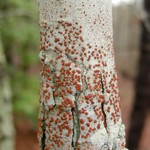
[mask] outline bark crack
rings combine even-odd
[[[44,110],[43,114],[42,127],[41,126],[42,130],[41,128],[42,132],[41,143],[41,150],[44,150],[45,148],[45,143],[46,139],[45,130],[46,127],[45,122],[45,111],[44,102],[43,104],[43,110]]]
[[[45,131],[45,127],[43,127],[42,132],[43,132],[41,140],[41,150],[44,150],[45,148],[45,142],[46,138]]]
[[[106,129],[107,132],[107,127],[106,114],[104,110],[104,103],[102,102],[101,106],[104,119],[104,126]]]
[[[73,150],[77,150],[78,146],[78,142],[80,135],[80,118],[79,114],[78,105],[77,103],[80,93],[76,93],[75,98],[76,101],[74,101],[74,105],[75,107],[71,109],[72,114],[73,118],[73,130],[72,143],[72,147],[75,149]]]
[[[53,107],[52,105],[53,110],[56,106],[56,100],[54,94],[57,89],[56,86],[54,77],[55,69],[52,75],[52,81],[54,85],[55,89],[53,90],[52,91],[52,92],[54,103]]]
[[[107,125],[107,119],[104,107],[104,102],[101,103],[102,112],[104,119],[104,126],[108,134]],[[105,93],[105,89],[102,77],[101,75],[101,79],[102,91],[103,95]]]
[[[74,124],[75,121],[74,114],[75,109],[73,107],[71,110],[73,118],[73,126],[72,133],[73,133],[72,137],[72,141],[71,144],[73,148],[74,146],[74,137],[75,136],[74,129],[75,124],[74,126],[75,122]]]
[[[102,90],[103,95],[105,91],[103,80],[101,75],[101,79],[100,82],[101,80]]]

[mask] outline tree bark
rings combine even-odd
[[[5,56],[3,50],[1,39],[0,37],[0,150],[14,150],[14,129],[12,115],[12,109],[11,94],[10,85],[8,75],[6,72],[6,63]]]
[[[94,0],[90,1],[80,0],[39,0],[40,22],[41,43],[40,48],[40,59],[42,63],[41,70],[40,104],[39,123],[39,134],[38,134],[41,150],[82,150],[86,149],[91,150],[125,150],[124,127],[121,120],[120,103],[117,76],[114,61],[113,43],[112,32],[112,11],[111,0]]]

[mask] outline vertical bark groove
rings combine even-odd
[[[78,146],[78,142],[80,135],[80,124],[79,120],[80,116],[79,118],[79,113],[78,108],[77,101],[75,101],[74,104],[75,107],[71,109],[73,117],[73,134],[72,141],[72,145],[74,149],[75,150],[77,150]]]
[[[107,132],[108,132],[107,129],[107,123],[106,114],[104,108],[104,103],[101,104],[101,105],[103,117],[104,117],[104,126]]]
[[[43,108],[42,106],[43,110],[43,116],[41,122],[42,120],[41,127],[42,135],[40,141],[41,150],[45,150],[46,141],[46,137],[45,130],[46,132],[45,127],[46,129],[45,120],[45,107],[43,102]]]
[[[104,126],[108,134],[107,125],[107,119],[104,107],[104,102],[102,102],[101,105],[102,112],[104,119]],[[101,79],[102,91],[103,95],[105,93],[105,89],[102,77],[101,75]],[[105,146],[104,145],[104,147],[105,147]]]
[[[43,129],[42,133],[43,132],[42,139],[41,139],[41,143],[42,145],[41,145],[42,150],[45,150],[45,140],[46,140],[45,129]],[[44,128],[44,127],[43,127]]]

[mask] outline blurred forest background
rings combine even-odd
[[[39,81],[39,69],[40,65],[38,55],[39,51],[39,37],[38,14],[37,0],[0,0],[0,150],[2,149],[1,142],[8,137],[7,141],[4,145],[9,141],[11,146],[8,150],[38,150],[38,142],[36,137],[38,124],[37,115],[38,117]],[[131,123],[130,118],[135,98],[135,82],[137,77],[139,64],[141,35],[141,5],[140,0],[126,2],[114,1],[113,10],[114,44],[115,52],[121,92],[121,102],[123,121],[126,126],[126,132],[128,136],[129,127]],[[140,150],[150,150],[150,115],[146,115],[146,119],[140,140]],[[11,137],[13,137],[14,141],[10,141]],[[14,149],[12,148],[14,143]]]
[[[16,143],[16,149],[21,150],[26,149],[33,149],[35,141],[37,146],[36,133],[38,122],[37,118],[38,114],[38,101],[39,97],[38,93],[39,83],[39,62],[38,58],[39,42],[39,36],[38,17],[37,0],[0,0],[0,37],[1,53],[4,53],[8,64],[4,66],[6,67],[1,68],[0,72],[5,72],[9,77],[10,82],[9,83],[10,85],[7,84],[7,87],[3,84],[6,88],[10,88],[11,92],[9,92],[10,96],[13,106],[13,117],[16,136],[16,141],[21,141]],[[7,112],[12,110],[10,108]],[[10,123],[9,120],[5,122]],[[13,150],[10,147],[9,150]],[[0,80],[5,80],[1,78]],[[3,109],[3,105],[1,109]],[[5,133],[6,135],[9,133]]]

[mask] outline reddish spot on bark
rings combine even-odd
[[[55,91],[54,94],[54,96],[57,96],[58,95]]]
[[[96,101],[99,103],[102,101],[99,99]]]
[[[100,129],[100,124],[98,124],[97,127],[97,129]]]
[[[80,119],[80,123],[83,124],[84,124],[84,120],[82,119]]]
[[[90,123],[86,123],[86,126],[89,127],[90,125]]]
[[[81,126],[81,130],[85,130],[85,126]]]
[[[50,122],[54,122],[54,118],[52,117],[50,120]]]
[[[72,94],[74,92],[70,89],[69,89],[66,91],[70,94]]]
[[[108,89],[105,91],[108,93],[110,93],[110,90]]]
[[[91,132],[94,130],[90,127],[88,131]]]
[[[87,99],[89,99],[93,97],[93,95],[92,94],[88,94],[88,95],[84,97]]]
[[[94,120],[94,123],[97,123],[97,120]]]
[[[64,65],[66,66],[70,66],[71,64],[71,62],[69,62]]]
[[[90,122],[94,121],[93,120],[93,119],[89,117],[88,120]]]
[[[47,93],[49,91],[46,89],[42,91],[45,93]]]
[[[108,112],[110,112],[110,106],[108,106],[107,111]]]
[[[80,84],[76,84],[76,90],[80,91],[81,89],[81,85]]]

